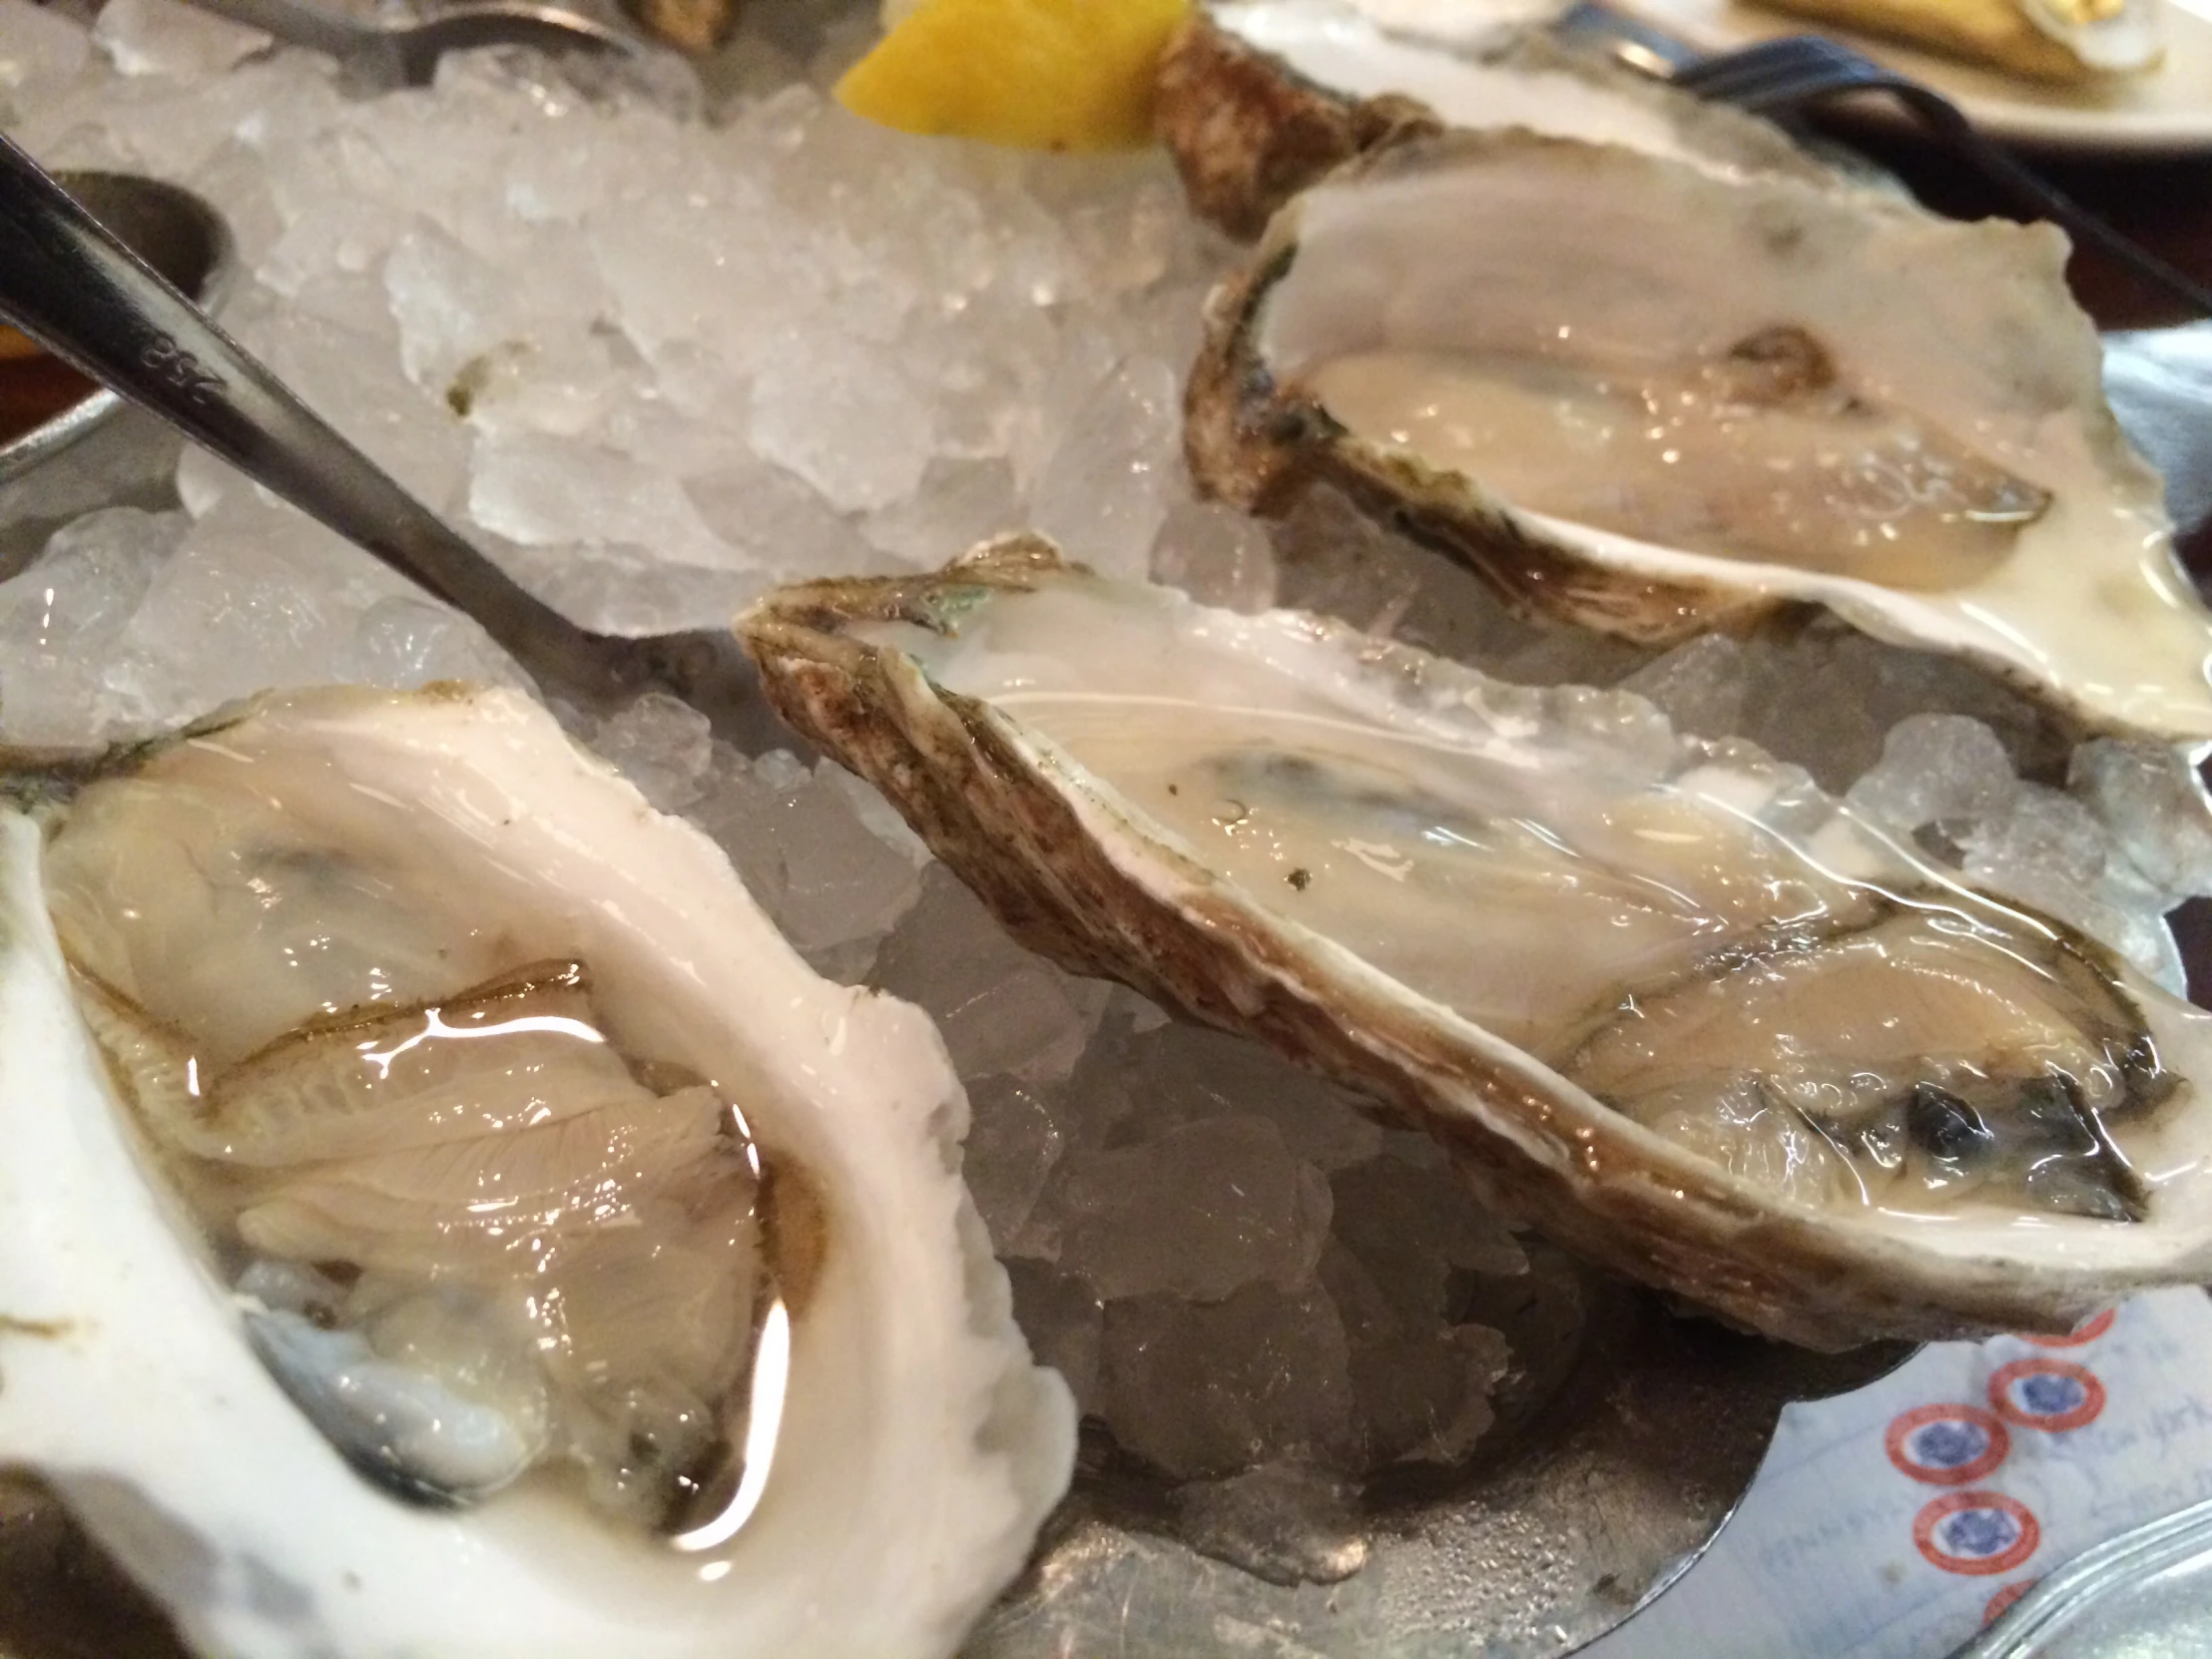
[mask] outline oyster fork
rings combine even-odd
[[[653,685],[665,688],[707,714],[724,736],[738,736],[766,717],[752,666],[728,628],[628,638],[587,631],[521,586],[309,409],[275,375],[109,231],[15,144],[0,137],[0,317],[125,398],[150,410],[266,488],[475,620],[546,689],[588,703],[601,703]]]
[[[2091,246],[2145,282],[2203,314],[2212,315],[2212,289],[2118,232],[1977,131],[1958,108],[1936,92],[1837,42],[1819,36],[1790,36],[1709,57],[1594,0],[1581,0],[1554,25],[1559,33],[1593,42],[1632,70],[1669,82],[1707,101],[1728,103],[1756,114],[1780,115],[1848,95],[1878,92],[1893,96],[1931,134],[2025,210],[2062,227],[2076,243]]]

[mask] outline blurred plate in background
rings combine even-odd
[[[1868,36],[1828,30],[1875,59],[1948,96],[1990,137],[2029,147],[2112,154],[2171,155],[2212,152],[2212,0],[2165,0],[2167,53],[2160,67],[2138,77],[2116,77],[2108,86],[2076,87],[2043,85]],[[1806,21],[1731,0],[1617,0],[1618,8],[1707,52],[1729,51],[1775,37],[1815,32]],[[1866,100],[1868,109],[1889,108],[1887,100]]]

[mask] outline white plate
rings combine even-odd
[[[1972,67],[1907,47],[1838,30],[1820,28],[1953,100],[1989,137],[2036,147],[2134,155],[2212,153],[2212,0],[2165,0],[2167,52],[2161,67],[2140,76],[2118,78],[2112,87],[2076,88],[2044,86]],[[1809,32],[1819,25],[1730,0],[1612,0],[1619,8],[1706,51],[1726,51],[1769,38]]]

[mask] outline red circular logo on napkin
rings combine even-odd
[[[2022,1335],[2021,1340],[2044,1348],[2069,1348],[2083,1346],[2104,1335],[2113,1326],[2115,1310],[2107,1310],[2094,1317],[2071,1334],[2066,1336]]]
[[[1972,1576],[1993,1575],[2009,1571],[2031,1555],[2039,1543],[2039,1527],[2032,1513],[2015,1499],[1990,1491],[1977,1490],[1947,1494],[1933,1500],[1917,1514],[1913,1527],[1915,1543],[1929,1562],[1945,1571]]]
[[[1886,1433],[1886,1449],[1893,1464],[1909,1477],[1931,1484],[1950,1486],[1966,1485],[1987,1475],[2003,1461],[2009,1450],[2009,1435],[2002,1421],[1986,1409],[1964,1404],[1929,1404],[1907,1411],[1893,1420]]]
[[[2006,1611],[2039,1581],[2034,1579],[2027,1579],[2005,1586],[1991,1596],[1985,1606],[1983,1614],[1983,1625],[1991,1624]]]
[[[1987,1391],[1991,1407],[2011,1424],[2057,1432],[2079,1427],[2096,1419],[2107,1399],[2102,1382],[2085,1368],[2062,1361],[2036,1358],[2013,1362],[1998,1369],[1990,1378]]]

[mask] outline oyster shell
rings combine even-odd
[[[1208,339],[1188,387],[1187,455],[1203,489],[1260,511],[1281,511],[1311,480],[1333,480],[1375,514],[1472,564],[1515,602],[1653,644],[1820,605],[1869,635],[1970,659],[2092,730],[2177,740],[2212,738],[2212,623],[2175,564],[2158,478],[2130,449],[2101,397],[2097,334],[2063,288],[2064,238],[2048,227],[1943,222],[1908,205],[1766,175],[1734,178],[1615,148],[1509,133],[1418,142],[1345,169],[1279,214],[1250,264],[1212,297]]]
[[[2212,1060],[2212,1022],[2060,925],[1951,880],[1757,750],[1681,738],[1640,698],[1575,689],[1527,691],[1294,612],[1248,617],[1198,607],[1170,591],[1101,582],[1025,537],[982,549],[933,578],[817,583],[773,593],[740,620],[741,632],[786,718],[878,786],[1019,935],[1072,968],[1112,974],[1204,1021],[1256,1034],[1443,1139],[1482,1198],[1616,1269],[1813,1348],[2013,1328],[2062,1329],[2128,1290],[2203,1279],[2212,1259],[2204,1192],[2212,1127],[2197,1085]]]
[[[1291,197],[1355,156],[1448,128],[1489,130],[1511,127],[1622,145],[1728,172],[1767,171],[1817,179],[1833,175],[1770,123],[1562,49],[1541,36],[1501,33],[1492,21],[1470,38],[1447,38],[1381,23],[1347,0],[1244,0],[1193,12],[1172,43],[1160,70],[1153,122],[1173,155],[1195,211],[1234,236],[1251,241]]]
[[[446,688],[406,697],[340,690],[268,700],[101,767],[73,791],[15,780],[27,807],[0,815],[0,1120],[12,1151],[0,1181],[0,1305],[7,1313],[0,1460],[35,1466],[200,1650],[245,1659],[320,1654],[513,1655],[946,1654],[1017,1567],[1072,1467],[1073,1409],[1058,1377],[1032,1368],[956,1166],[966,1106],[935,1034],[917,1009],[819,979],[768,925],[713,844],[570,746],[546,712],[512,693]]]

